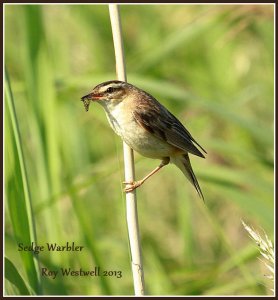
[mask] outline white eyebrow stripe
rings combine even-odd
[[[114,88],[118,88],[121,87],[122,84],[120,83],[111,83],[109,84],[104,86],[100,88],[99,92],[104,92],[110,87]]]

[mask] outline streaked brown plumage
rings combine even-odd
[[[185,175],[195,187],[199,195],[203,198],[201,189],[191,166],[188,153],[205,158],[200,149],[206,153],[206,152],[197,142],[179,120],[152,96],[144,91],[128,83],[120,81],[114,80],[98,84],[90,94],[81,98],[87,111],[89,109],[90,101],[95,101],[101,104],[105,110],[109,123],[114,130],[131,148],[144,156],[163,160],[161,164],[153,171],[140,181],[129,184],[124,191],[129,192],[140,186],[147,179],[170,162],[175,164]]]

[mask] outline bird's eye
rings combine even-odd
[[[115,89],[111,87],[110,86],[107,90],[108,93],[111,93],[115,91]]]

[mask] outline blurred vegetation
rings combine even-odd
[[[256,295],[271,294],[271,285],[265,275],[268,271],[258,257],[258,251],[241,225],[241,219],[255,227],[263,229],[272,238],[274,229],[273,179],[274,175],[273,141],[274,113],[274,40],[273,5],[122,5],[121,11],[128,81],[152,94],[180,119],[208,153],[206,160],[192,156],[192,163],[205,197],[205,205],[198,197],[194,189],[177,168],[169,165],[138,190],[138,207],[147,293],[153,295]],[[87,114],[79,99],[98,83],[116,78],[113,45],[107,5],[5,5],[5,61],[11,88],[6,83],[5,118],[5,216],[6,294],[31,293],[49,295],[132,295],[133,291],[125,216],[125,201],[122,193],[123,169],[121,140],[111,131],[101,106],[92,104]],[[58,277],[54,279],[39,276],[38,269],[45,267],[52,271],[65,267],[89,270],[98,265],[103,270],[122,270],[123,277]],[[38,244],[75,242],[86,247],[83,252],[43,252],[35,256],[18,251],[17,242],[30,243],[35,238]],[[159,162],[136,155],[136,178],[141,178]]]

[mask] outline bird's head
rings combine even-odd
[[[116,105],[126,98],[132,92],[133,88],[133,86],[125,82],[121,81],[114,80],[112,81],[108,81],[100,84],[95,87],[94,88],[90,93],[86,95],[81,98],[81,101],[83,101],[85,109],[88,111],[90,103],[90,101],[94,101],[98,102],[103,105],[106,106],[108,103],[112,105]]]

